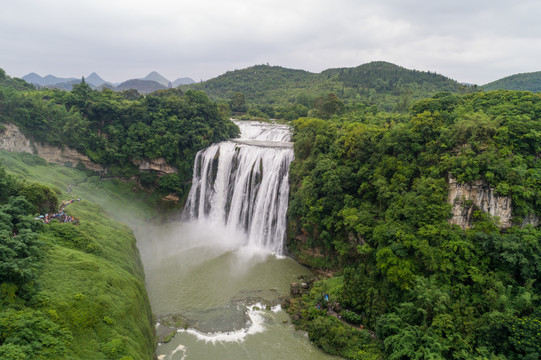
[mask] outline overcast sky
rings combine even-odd
[[[0,9],[0,66],[8,75],[20,77],[33,71],[43,76],[50,74],[62,77],[80,77],[96,72],[107,81],[116,82],[145,76],[155,70],[172,81],[179,77],[190,77],[197,81],[215,77],[228,71],[265,63],[315,72],[338,67],[353,67],[373,61],[383,60],[411,69],[437,72],[461,82],[483,84],[517,73],[541,71],[541,1],[535,0],[223,0],[3,0]]]

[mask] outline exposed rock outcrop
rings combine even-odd
[[[0,135],[0,149],[13,152],[25,152],[37,155],[49,162],[65,165],[66,163],[70,163],[74,166],[80,163],[84,164],[86,168],[97,172],[106,173],[106,168],[99,164],[92,162],[87,156],[82,154],[71,148],[61,148],[42,143],[33,142],[24,135],[16,125],[10,124],[4,124],[5,130]]]
[[[37,155],[49,162],[65,165],[67,163],[71,163],[73,167],[80,163],[84,164],[86,168],[103,174],[107,173],[107,169],[102,165],[93,162],[86,156],[71,148],[62,148],[43,143],[35,142],[25,136],[16,125],[10,124],[3,124],[5,129],[0,134],[0,149],[13,152],[25,152]],[[162,157],[150,160],[137,160],[132,162],[139,167],[139,171],[154,171],[158,173],[158,176],[177,172],[176,168],[168,165],[165,158]]]
[[[495,217],[499,218],[501,228],[506,228],[511,226],[512,208],[512,203],[511,198],[495,194],[494,189],[486,182],[479,180],[472,183],[458,184],[456,180],[450,177],[449,180],[449,192],[448,199],[449,203],[453,205],[452,212],[453,215],[449,222],[460,226],[463,228],[469,228],[472,223],[473,212],[478,209]]]
[[[163,201],[167,201],[172,203],[176,205],[180,201],[180,197],[174,194],[170,194],[161,198]]]
[[[133,161],[134,164],[139,166],[139,171],[155,171],[162,175],[167,174],[176,173],[177,171],[176,167],[169,166],[164,158],[160,157],[155,159],[149,160],[137,160]]]
[[[34,153],[34,149],[29,139],[22,133],[18,127],[12,124],[2,124],[5,129],[3,132],[0,132],[0,149],[13,152],[25,152],[33,154]]]
[[[70,163],[74,166],[80,163],[84,164],[87,169],[98,172],[102,173],[106,173],[106,168],[99,164],[92,162],[87,156],[80,153],[73,149],[69,148],[61,148],[53,146],[46,144],[35,143],[34,145],[37,151],[37,155],[45,159],[46,161],[63,165]]]

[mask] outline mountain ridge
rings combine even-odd
[[[316,74],[305,70],[283,68],[279,66],[257,65],[244,69],[231,71],[212,79],[199,83],[179,86],[184,90],[191,89],[202,90],[216,101],[227,102],[238,92],[243,94],[247,103],[257,104],[261,106],[290,106],[295,103],[309,107],[315,99],[333,93],[346,103],[363,103],[380,107],[380,109],[405,111],[413,101],[432,96],[439,92],[468,92],[475,88],[462,85],[454,80],[434,72],[411,70],[385,61],[376,61],[350,68],[331,68]]]
[[[90,84],[96,86],[96,87],[104,84],[107,83],[106,81],[99,76],[96,72],[92,72],[89,76],[85,78],[85,81]]]
[[[94,89],[100,90],[104,88],[108,88],[117,91],[126,90],[126,86],[135,86],[135,89],[142,93],[152,92],[148,89],[156,89],[151,91],[153,91],[194,83],[192,79],[188,77],[181,77],[172,82],[164,77],[156,71],[151,71],[146,77],[129,79],[115,84],[104,79],[94,71],[84,79],[86,83]],[[43,77],[34,72],[30,72],[22,77],[27,83],[42,87],[54,88],[71,91],[73,85],[80,83],[82,78],[62,78],[49,74]]]

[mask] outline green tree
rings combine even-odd
[[[245,97],[243,93],[241,92],[235,92],[231,97],[230,103],[230,107],[233,112],[245,112],[247,111],[247,107],[245,101]]]
[[[47,186],[42,184],[36,183],[31,183],[26,185],[21,189],[19,193],[23,196],[31,203],[35,206],[35,211],[41,213],[45,213],[49,212],[54,213],[58,208],[59,202],[56,193]]]

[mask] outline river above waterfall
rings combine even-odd
[[[282,254],[287,206],[287,171],[293,154],[290,146],[258,146],[256,142],[285,143],[289,142],[289,129],[284,126],[271,126],[267,124],[238,122],[243,135],[238,139],[214,145],[198,154],[192,189],[182,221],[168,223],[161,226],[147,226],[137,229],[138,245],[145,268],[147,288],[153,312],[157,318],[157,334],[163,342],[158,345],[156,353],[161,360],[219,359],[328,359],[332,358],[314,347],[303,332],[295,330],[286,313],[280,306],[282,298],[288,295],[291,282],[298,282],[299,276],[309,276],[311,271]]]

